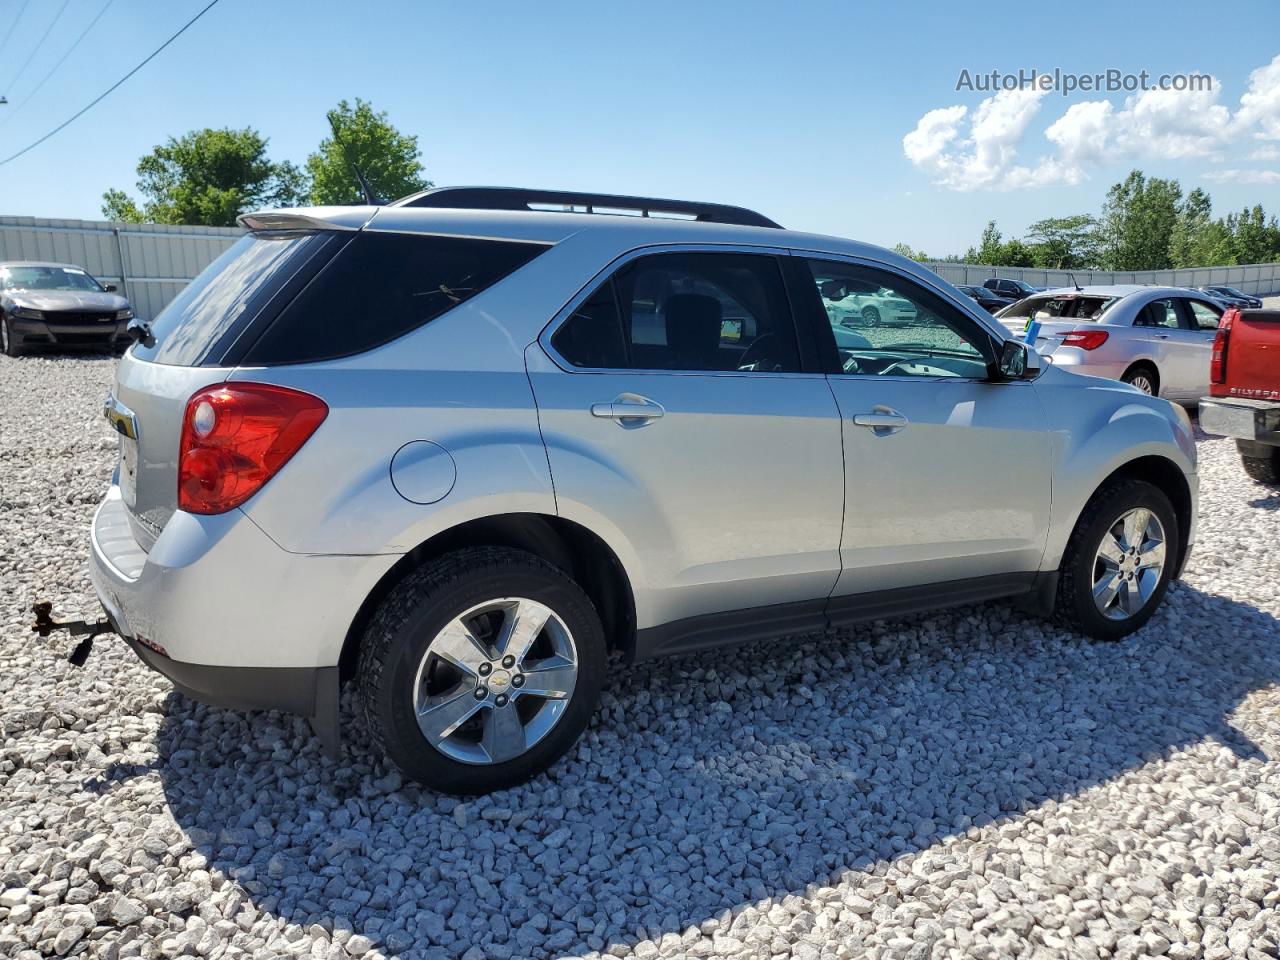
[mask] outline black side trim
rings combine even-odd
[[[827,604],[827,616],[832,627],[869,620],[884,619],[939,608],[977,603],[993,599],[1016,596],[1031,592],[1038,576],[1034,573],[996,575],[831,598]]]
[[[639,661],[666,656],[683,654],[792,634],[817,632],[826,628],[825,599],[757,607],[692,617],[636,631],[634,660]]]
[[[684,654],[766,639],[817,632],[862,621],[891,618],[929,610],[976,603],[999,598],[1016,597],[1056,588],[1056,580],[1033,572],[998,575],[810,601],[787,603],[692,617],[636,631],[633,662]]]
[[[125,641],[146,665],[169,679],[178,691],[192,699],[213,706],[242,710],[274,709],[306,717],[331,757],[337,752],[340,742],[338,723],[338,667],[296,668],[231,667],[185,663],[165,656],[127,636]]]

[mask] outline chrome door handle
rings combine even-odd
[[[909,425],[909,421],[904,415],[888,409],[880,409],[871,413],[859,414],[854,415],[852,419],[855,425],[872,429],[877,435],[882,436],[897,432]]]
[[[868,414],[858,414],[853,417],[853,421],[856,425],[873,428],[895,427],[899,428],[904,427],[909,423],[906,417],[895,413],[872,413]]]
[[[608,403],[593,403],[590,408],[591,416],[622,421],[631,420],[642,420],[646,421],[661,418],[665,412],[664,408],[658,403],[647,398],[623,395]]]

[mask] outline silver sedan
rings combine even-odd
[[[1185,403],[1195,402],[1208,393],[1211,352],[1224,306],[1199,291],[1180,288],[1133,285],[1110,285],[1055,289],[1031,296],[996,313],[997,319],[1016,335],[1024,336],[1034,322],[1038,325],[1034,344],[1039,353],[1050,358],[1053,365],[1078,373],[1120,380],[1129,383],[1146,393]]]

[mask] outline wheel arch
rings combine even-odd
[[[512,513],[475,518],[438,532],[409,551],[380,578],[362,603],[347,630],[339,660],[340,676],[344,681],[353,675],[363,634],[382,600],[407,574],[445,553],[472,546],[506,547],[530,552],[569,574],[590,597],[600,615],[610,649],[630,658],[634,655],[636,622],[635,602],[629,577],[617,555],[600,537],[582,525],[560,517],[535,513]]]
[[[1155,380],[1155,390],[1154,395],[1158,396],[1162,383],[1162,379],[1159,368],[1154,359],[1146,357],[1141,357],[1131,362],[1125,369],[1121,376],[1122,381],[1131,373],[1138,368],[1145,368],[1150,370],[1154,376]]]
[[[1189,551],[1188,534],[1194,513],[1191,488],[1181,468],[1173,460],[1155,454],[1142,456],[1126,462],[1115,469],[1100,482],[1086,501],[1086,508],[1100,490],[1118,479],[1137,479],[1150,483],[1162,491],[1169,499],[1174,509],[1179,528],[1179,549],[1173,576],[1179,576]]]

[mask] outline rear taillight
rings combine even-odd
[[[260,384],[227,384],[203,389],[192,396],[186,406],[181,435],[178,469],[178,503],[180,510],[200,514],[219,514],[237,507],[254,495],[300,448],[326,418],[329,407],[315,396],[283,387]]]
[[[1230,333],[1231,328],[1234,322],[1239,316],[1240,312],[1238,308],[1232,307],[1225,310],[1216,333],[1211,356],[1210,375],[1212,383],[1221,384],[1226,382],[1227,359]]]
[[[1064,346],[1077,347],[1086,350],[1093,350],[1103,345],[1107,340],[1109,336],[1108,332],[1097,330],[1089,330],[1087,331],[1071,331],[1057,334],[1062,340]]]

